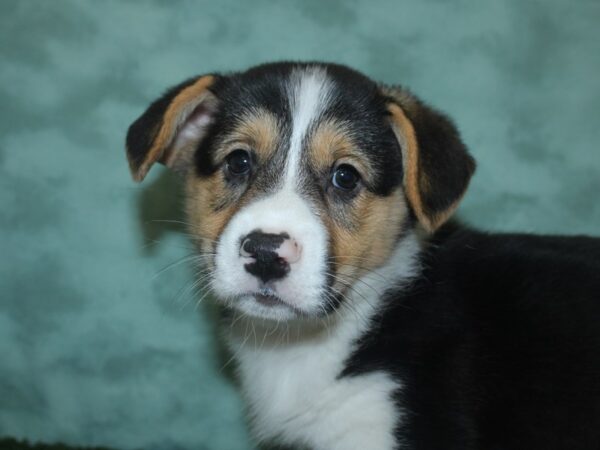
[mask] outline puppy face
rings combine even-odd
[[[190,80],[170,90],[130,127],[127,144],[129,160],[135,178],[141,180],[153,162],[159,160],[186,176],[187,212],[200,252],[205,253],[212,276],[210,285],[223,304],[257,317],[278,320],[325,315],[339,307],[359,277],[385,263],[404,234],[415,225],[432,231],[448,217],[464,191],[474,166],[450,121],[398,88],[383,88],[357,72],[338,65],[281,63],[261,66],[242,73],[225,76],[210,75]]]

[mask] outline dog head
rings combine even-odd
[[[127,154],[134,180],[141,181],[154,163],[160,162],[185,176],[187,217],[201,253],[205,253],[215,295],[226,305],[257,317],[282,320],[303,316],[321,316],[337,308],[356,279],[386,262],[405,233],[417,227],[431,233],[446,221],[455,209],[466,188],[475,166],[451,121],[401,88],[382,86],[355,71],[339,65],[315,63],[278,63],[259,66],[244,72],[227,75],[210,74],[190,79],[171,89],[149,106],[145,113],[130,126],[127,137]]]

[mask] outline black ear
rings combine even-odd
[[[461,139],[458,130],[448,117],[426,105],[407,91],[397,87],[382,87],[382,92],[388,99],[388,109],[390,116],[390,121],[403,153],[404,177],[404,187],[409,202],[418,220],[427,231],[433,231],[443,224],[455,210],[467,187],[476,166],[474,161]]]
[[[207,128],[212,122],[217,106],[217,99],[210,89],[217,79],[215,75],[205,75],[188,80],[170,89],[160,98],[152,103],[148,108],[129,128],[126,139],[126,150],[132,176],[137,181],[142,181],[153,164],[157,161],[177,170],[183,170],[187,167],[195,148],[206,133]]]

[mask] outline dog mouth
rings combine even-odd
[[[303,316],[306,314],[291,302],[286,300],[282,297],[273,289],[269,287],[263,287],[256,291],[247,292],[239,297],[239,306],[243,309],[249,308],[250,314],[256,313],[257,317],[267,318],[272,317],[283,317],[281,314],[288,318]],[[250,306],[254,303],[254,307]]]
[[[281,298],[273,288],[266,286],[264,286],[259,289],[259,291],[250,293],[251,296],[253,296],[256,302],[264,306],[269,307],[284,306],[294,310],[293,306]]]
[[[290,306],[279,297],[276,295],[269,294],[255,293],[253,295],[256,301],[263,306],[272,307],[279,305],[282,306]]]

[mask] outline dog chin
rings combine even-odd
[[[279,296],[271,292],[253,292],[240,295],[234,299],[227,302],[228,306],[238,310],[251,317],[267,320],[282,321],[287,321],[297,319],[309,319],[314,318],[318,315],[313,311],[306,311],[290,303]]]

